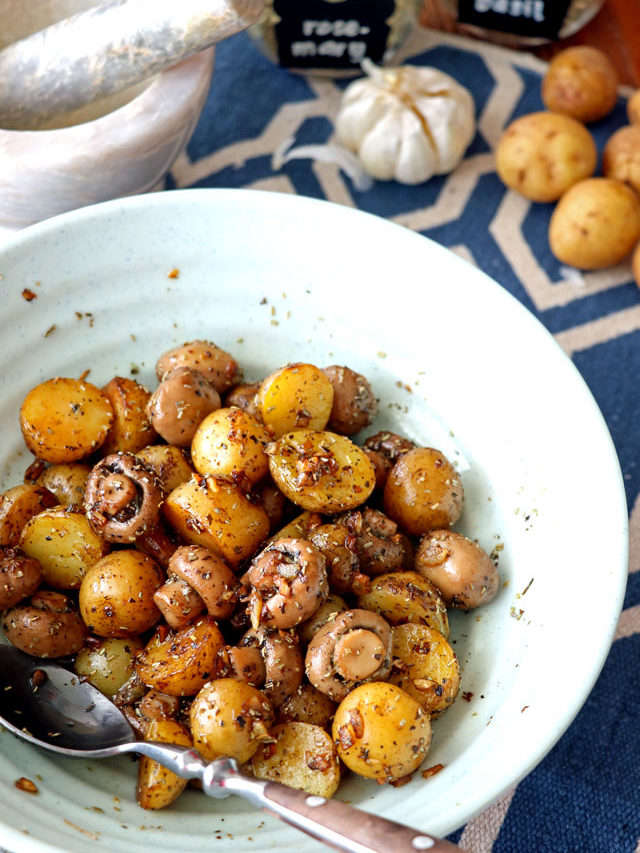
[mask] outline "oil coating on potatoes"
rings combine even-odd
[[[167,769],[154,760],[146,756],[140,756],[138,768],[137,797],[138,804],[144,809],[155,810],[165,808],[175,801],[185,789],[188,781]],[[150,721],[144,740],[192,747],[192,740],[186,727],[176,720],[167,718],[161,718]]]
[[[312,364],[296,363],[286,366],[269,375],[261,384],[257,397],[260,414],[264,423],[277,438],[289,432],[302,429],[321,430],[325,428],[331,414],[334,396],[333,386],[324,372]]]

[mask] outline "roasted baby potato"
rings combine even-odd
[[[312,795],[330,798],[337,790],[340,780],[340,769],[337,752],[331,737],[323,728],[303,722],[288,722],[274,726],[271,730],[271,735],[276,741],[261,744],[251,759],[251,770],[257,778],[279,782],[290,787],[302,790]]]
[[[570,186],[593,174],[597,161],[596,145],[589,131],[578,121],[566,115],[541,111],[522,116],[514,120],[504,131],[495,152],[497,173],[505,185],[534,202],[555,202]]]
[[[323,430],[327,425],[332,409],[334,394],[332,383],[324,372],[312,364],[294,363],[281,368],[268,376],[261,384],[257,397],[259,409],[263,422],[277,438],[293,430]]]
[[[138,765],[137,802],[142,808],[152,810],[162,809],[173,803],[186,787],[188,780],[181,777],[164,767],[154,760],[146,756],[141,756]],[[150,721],[144,740],[192,747],[191,737],[186,729],[178,720],[167,718],[160,718]]]
[[[24,399],[20,412],[20,425],[26,445],[37,458],[53,463],[63,463],[76,461],[85,458],[104,443],[113,423],[113,410],[109,397],[100,389],[88,382],[79,379],[58,377],[41,383],[33,388]]]
[[[252,486],[257,483],[266,476],[269,470],[269,463],[265,448],[271,439],[270,434],[260,422],[237,407],[219,409],[207,415],[197,428],[191,444],[191,458],[194,466],[199,474],[226,477],[244,475]]]
[[[169,493],[182,484],[188,481],[194,472],[193,468],[187,460],[184,450],[172,445],[150,445],[140,450],[136,454],[147,466],[153,470],[160,483],[165,494]]]
[[[396,685],[385,682],[370,682],[357,687],[348,694],[339,705],[335,715],[332,732],[339,756],[349,769],[367,778],[376,779],[379,783],[395,781],[415,771],[423,761],[431,743],[431,727],[429,716],[418,702]]]
[[[254,553],[269,534],[270,526],[269,518],[264,508],[248,499],[245,490],[224,479],[197,475],[173,490],[166,498],[163,509],[166,520],[188,543],[203,546],[222,556],[231,566],[235,566]]]
[[[135,453],[156,440],[156,434],[146,414],[146,406],[150,397],[150,392],[138,382],[130,378],[116,376],[102,390],[109,399],[112,407],[114,418],[111,428],[102,447],[102,453],[106,455],[123,451]]]
[[[108,697],[113,697],[126,681],[133,675],[135,668],[135,655],[144,648],[142,641],[138,638],[133,637],[128,639],[116,638],[106,638],[96,645],[87,646],[79,652],[74,663],[74,669],[77,674],[90,683]]]
[[[26,483],[10,488],[0,496],[0,546],[16,546],[19,542],[22,531],[24,527],[30,519],[45,509],[56,505],[56,497],[44,487],[33,483]]]
[[[110,545],[95,533],[83,512],[72,507],[57,506],[43,511],[32,517],[23,528],[20,539],[20,546],[27,555],[38,560],[42,566],[45,585],[62,590],[79,588],[86,573],[103,557],[110,551]]]
[[[163,581],[163,573],[151,558],[133,549],[122,549],[108,554],[92,566],[85,575],[80,586],[79,599],[80,611],[85,622],[91,631],[101,637],[115,637],[126,638],[140,634],[149,629],[159,621],[161,614],[154,602],[153,595]]]
[[[175,632],[160,631],[155,634],[141,653],[137,656],[136,671],[141,681],[148,686],[172,696],[194,696],[215,675],[218,659],[218,654],[224,645],[224,639],[215,621],[209,616],[204,616],[185,628]]]
[[[460,684],[460,670],[457,657],[452,647],[441,633],[425,624],[407,623],[392,627],[392,646],[393,666],[389,681],[401,688],[419,703],[432,719],[447,709],[454,701],[458,693]]]
[[[449,623],[445,604],[439,592],[433,583],[416,572],[404,571],[385,574],[374,579],[370,590],[357,598],[358,607],[379,613],[389,624],[394,625],[410,622],[430,625],[448,639],[449,633]]]
[[[284,435],[277,441],[267,446],[271,476],[285,496],[294,503],[306,510],[329,514],[351,509],[366,501],[375,487],[375,474],[372,464],[362,450],[347,437],[328,432],[308,430],[299,430]]]
[[[82,506],[84,498],[86,482],[91,470],[90,466],[83,463],[61,463],[47,466],[37,479],[37,484],[45,488],[55,496],[58,504],[65,506]]]
[[[266,696],[253,686],[232,678],[221,678],[208,682],[198,693],[191,706],[190,719],[194,746],[208,761],[223,756],[234,758],[240,763],[248,762],[257,750],[261,742],[272,740],[268,731],[274,717],[272,705]]]

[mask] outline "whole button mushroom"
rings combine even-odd
[[[279,708],[288,696],[294,693],[302,682],[304,671],[304,662],[298,639],[295,632],[260,628],[248,631],[239,643],[239,648],[244,649],[252,648],[258,650],[263,663],[264,678],[260,683],[250,682],[257,686],[261,686],[263,691],[269,698],[274,708]]]
[[[43,570],[37,559],[27,556],[20,548],[1,548],[0,553],[0,611],[13,607],[36,591],[43,579]]]
[[[364,443],[364,448],[378,453],[382,456],[393,466],[403,454],[413,449],[417,446],[413,441],[390,431],[384,430],[376,433],[368,437]]]
[[[196,370],[185,366],[173,369],[166,374],[150,398],[147,405],[147,415],[155,430],[168,444],[183,447],[189,446],[199,425],[206,416],[221,406],[220,395],[211,382]]]
[[[87,632],[86,626],[69,598],[62,593],[51,591],[40,591],[33,595],[29,602],[21,604],[4,612],[2,623],[2,628],[8,641],[21,650],[36,657],[49,658],[65,657],[79,652],[84,645]]]
[[[478,545],[461,534],[448,530],[435,530],[425,535],[420,542],[415,557],[415,570],[431,581],[439,590],[447,606],[466,610],[486,604],[494,598],[498,590],[500,580],[498,570],[489,555]]]
[[[404,568],[413,568],[413,553],[411,544],[406,536],[399,532],[397,524],[378,510],[367,507],[361,511],[357,510],[350,513],[344,519],[346,525],[354,537],[354,546],[361,570],[371,577]]]
[[[263,551],[254,558],[250,567],[242,578],[242,582],[251,586],[249,597],[249,607],[253,628],[263,626],[284,629],[291,628],[308,618],[326,598],[329,592],[325,556],[312,544],[304,539],[284,538],[272,541]]]
[[[170,626],[174,628],[182,627],[192,621],[204,610],[217,619],[226,619],[233,613],[237,598],[238,581],[234,573],[221,557],[201,546],[187,545],[176,549],[168,563],[169,580],[155,592],[154,600]]]
[[[327,428],[335,432],[349,436],[354,434],[371,424],[377,412],[377,401],[368,381],[364,376],[345,366],[333,365],[322,369],[329,379],[334,389],[333,403]]]
[[[119,543],[133,543],[136,539],[157,526],[163,496],[160,484],[151,468],[131,453],[117,453],[105,457],[92,470],[87,480],[84,504],[86,515],[95,532],[108,542]]]
[[[330,588],[341,594],[352,592],[357,594],[365,592],[369,585],[369,577],[361,572],[358,557],[355,546],[355,537],[345,523],[331,523],[318,526],[309,535],[310,541],[324,554],[326,561]]]
[[[335,701],[340,701],[353,689],[360,684],[371,681],[385,681],[391,670],[392,633],[389,624],[379,615],[368,610],[355,609],[339,613],[318,630],[308,646],[305,663],[307,677],[314,687]]]
[[[161,355],[156,364],[156,374],[159,380],[163,380],[168,372],[178,367],[187,367],[197,371],[207,379],[219,393],[223,394],[242,381],[242,372],[236,360],[227,352],[211,342],[203,340],[195,340],[174,348]]]

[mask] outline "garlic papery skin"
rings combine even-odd
[[[354,152],[367,172],[378,180],[395,180],[407,184],[420,184],[435,175],[449,173],[460,163],[475,133],[475,105],[470,92],[453,78],[435,68],[406,65],[396,68],[381,69],[366,59],[361,65],[368,76],[352,82],[344,91],[335,123],[336,140]]]

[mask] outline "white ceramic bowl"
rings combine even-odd
[[[77,376],[90,368],[89,379],[98,384],[136,369],[138,378],[154,386],[153,362],[161,351],[191,338],[205,337],[234,352],[252,379],[290,360],[348,364],[368,375],[382,403],[378,424],[440,448],[459,466],[467,497],[459,528],[491,551],[501,547],[499,563],[504,583],[495,601],[477,612],[452,614],[452,634],[463,671],[462,691],[469,694],[434,723],[434,740],[425,766],[442,763],[445,769],[425,781],[419,773],[401,790],[349,777],[338,795],[362,807],[443,835],[461,825],[531,770],[565,730],[585,700],[606,657],[621,606],[627,567],[627,513],[617,458],[601,414],[572,364],[538,322],[488,277],[430,240],[373,216],[310,199],[241,190],[186,190],[133,198],[81,210],[28,229],[0,253],[3,299],[0,329],[3,351],[0,375],[0,476],[2,489],[18,481],[31,458],[22,448],[16,413],[27,389],[55,374]],[[236,800],[212,801],[192,790],[163,813],[143,813],[134,803],[135,769],[131,761],[94,763],[56,758],[37,751],[5,732],[0,735],[0,843],[17,851],[87,851],[95,837],[111,853],[195,851],[316,850],[317,844]],[[20,775],[34,779],[41,792],[35,798],[12,785]],[[25,286],[38,294],[30,303],[20,295]],[[166,277],[176,267],[179,278]]]
[[[165,175],[190,138],[199,117],[210,86],[215,50],[211,48],[182,62],[144,83],[81,109],[43,130],[8,130],[0,127],[0,225],[10,229],[19,228],[76,208],[110,199],[144,192],[154,187]],[[97,5],[97,0],[30,0],[27,10],[23,0],[5,0],[0,5],[0,48],[75,12]]]

